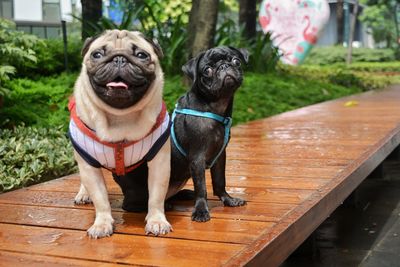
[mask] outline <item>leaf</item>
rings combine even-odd
[[[346,107],[353,107],[358,106],[359,103],[357,102],[359,101],[351,100],[344,103],[345,108]]]

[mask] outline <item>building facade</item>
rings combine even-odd
[[[57,38],[61,36],[61,19],[70,22],[73,20],[72,14],[81,10],[80,0],[0,0],[0,17],[12,20],[16,23],[17,29],[29,33],[34,34],[42,38]]]
[[[338,26],[336,13],[337,5],[337,0],[326,0],[329,4],[330,10],[330,15],[329,20],[318,40],[317,46],[327,46],[334,45],[338,44]],[[373,48],[374,44],[373,37],[368,31],[367,27],[358,19],[356,21],[354,36],[353,47],[362,47]],[[345,0],[344,2],[343,27],[343,45],[347,46],[350,29],[351,19],[355,2],[354,0]],[[359,5],[358,15],[361,14],[364,7],[363,5]]]

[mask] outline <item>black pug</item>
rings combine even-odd
[[[229,140],[234,94],[241,85],[243,80],[242,63],[248,64],[248,50],[222,46],[210,49],[193,58],[182,67],[183,72],[192,80],[192,85],[189,91],[179,99],[172,118],[173,122],[171,129],[171,141],[172,148],[170,184],[167,197],[175,195],[184,185],[191,176],[194,183],[194,192],[195,206],[192,216],[192,220],[202,222],[210,220],[210,216],[207,201],[207,194],[205,178],[205,170],[210,168],[214,195],[218,196],[225,206],[241,206],[247,204],[243,199],[231,197],[226,191],[225,171],[226,159],[226,146]]]

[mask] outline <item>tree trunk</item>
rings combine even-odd
[[[347,58],[346,61],[348,65],[351,64],[352,60],[352,45],[354,38],[355,28],[358,14],[358,10],[359,6],[358,0],[356,0],[353,9],[353,14],[350,27],[349,39],[348,48]]]
[[[396,38],[396,49],[399,50],[400,48],[400,36],[399,23],[397,15],[398,13],[399,4],[396,2],[394,3],[393,12],[393,17],[395,26]]]
[[[82,40],[84,40],[94,34],[96,29],[92,26],[96,25],[102,16],[102,0],[81,0],[82,10]]]
[[[343,45],[344,39],[344,1],[342,0],[338,0],[336,5],[336,10],[337,28],[337,44],[339,45]]]
[[[256,8],[257,0],[239,0],[239,25],[243,25],[243,36],[247,39],[253,39],[256,35],[256,31],[257,13]]]
[[[188,37],[189,59],[196,55],[200,52],[212,47],[214,39],[218,14],[218,0],[192,0],[192,6],[189,19],[188,32]]]

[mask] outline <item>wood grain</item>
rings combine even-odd
[[[237,126],[232,129],[232,137],[227,152],[227,189],[230,194],[247,200],[247,206],[234,208],[224,207],[212,193],[210,176],[207,172],[207,189],[212,220],[205,223],[192,222],[190,218],[194,201],[176,201],[172,203],[172,210],[165,212],[175,231],[163,237],[145,236],[144,231],[145,213],[128,213],[121,209],[123,195],[108,172],[104,172],[114,217],[116,221],[114,236],[98,240],[90,240],[86,235],[86,229],[93,223],[94,213],[93,204],[75,206],[73,199],[79,188],[79,175],[72,175],[0,195],[0,265],[9,266],[113,266],[117,265],[166,266],[279,266],[367,176],[394,149],[400,145],[400,87],[393,87],[386,90],[365,93],[318,104]],[[345,103],[350,100],[358,101],[358,105],[346,108]],[[186,188],[193,188],[190,180]]]

